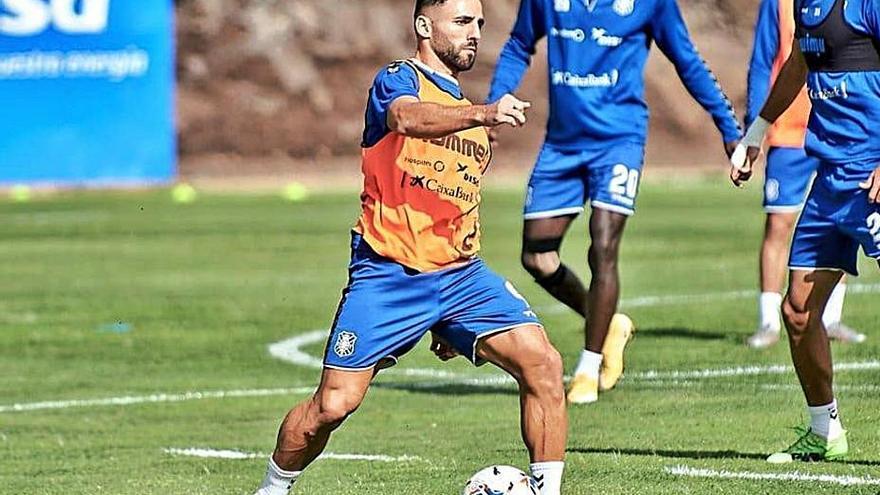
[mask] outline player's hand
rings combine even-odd
[[[729,160],[731,158],[734,152],[740,141],[736,140],[734,141],[725,142],[724,145],[725,152]]]
[[[431,351],[443,362],[453,359],[459,355],[455,349],[443,339],[432,332],[432,341],[430,347]]]
[[[753,167],[760,154],[760,148],[747,146],[742,143],[738,143],[730,156],[731,169],[730,170],[730,179],[736,187],[740,187],[751,178],[753,171]]]
[[[486,125],[490,127],[494,127],[505,124],[515,127],[519,127],[525,125],[527,119],[525,113],[527,109],[532,105],[528,102],[522,101],[512,95],[508,94],[496,102],[487,106],[487,120]]]
[[[878,166],[871,174],[866,181],[859,184],[860,188],[868,191],[868,201],[873,204],[880,203],[880,166]]]

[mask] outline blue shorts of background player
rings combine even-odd
[[[819,165],[819,159],[808,156],[803,148],[771,147],[768,152],[766,160],[764,194],[763,206],[766,213],[795,213],[801,211],[807,198],[812,180]]]
[[[375,253],[360,235],[353,234],[348,284],[344,291],[325,351],[324,367],[349,371],[360,371],[394,365],[400,357],[412,349],[428,331],[432,331],[475,364],[483,364],[476,356],[477,343],[485,337],[526,325],[541,325],[526,301],[509,282],[494,273],[478,257],[463,266],[432,272],[418,272]]]
[[[592,208],[604,209],[630,216],[634,213],[644,159],[644,144],[625,142],[607,144],[595,149],[571,151],[555,147],[545,143],[539,155],[529,181],[523,216],[527,220],[578,214],[584,211],[584,205],[589,202]]]
[[[868,200],[868,192],[858,186],[867,176],[876,164],[872,162],[842,165],[822,163],[795,231],[792,243],[789,267],[793,270],[813,270],[822,269],[839,270],[857,276],[857,256],[859,245],[868,257],[880,260],[880,204],[871,204]]]

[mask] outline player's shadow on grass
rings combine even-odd
[[[725,340],[733,338],[729,333],[718,332],[678,327],[666,327],[664,328],[641,328],[637,331],[636,335],[640,337],[649,338],[675,338],[699,340],[705,341],[718,340]]]
[[[622,455],[671,458],[678,459],[750,459],[764,461],[767,457],[767,453],[747,453],[729,450],[723,451],[668,450],[600,448],[570,448],[566,451],[570,453],[595,454]],[[840,464],[870,466],[880,466],[880,461],[854,460],[845,460],[841,461],[835,461],[831,464]]]
[[[513,381],[509,384],[485,385],[473,385],[454,383],[439,383],[435,384],[421,383],[416,384],[404,382],[377,382],[370,386],[376,388],[395,390],[418,393],[457,396],[470,395],[518,395],[518,391]]]

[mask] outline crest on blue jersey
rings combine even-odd
[[[615,0],[612,7],[614,12],[621,16],[628,16],[632,14],[634,10],[634,0]]]
[[[333,350],[336,355],[340,357],[347,357],[353,355],[355,351],[355,346],[357,339],[357,337],[353,332],[343,331],[338,334]]]
[[[554,0],[554,10],[557,12],[570,12],[570,0]]]

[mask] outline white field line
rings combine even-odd
[[[793,368],[789,365],[756,365],[736,367],[695,370],[655,370],[625,374],[625,380],[681,380],[783,374],[791,372]],[[327,338],[328,330],[313,330],[268,346],[270,354],[279,359],[299,366],[318,369],[322,368],[322,361],[303,351],[302,347],[320,342]],[[424,369],[414,368],[400,369],[394,368],[383,373],[383,375],[394,373],[409,376],[417,376],[451,380],[455,380],[455,384],[474,385],[474,386],[487,385],[494,386],[509,380],[506,375],[492,375],[488,377],[479,377],[429,368]],[[870,361],[837,363],[834,371],[855,371],[880,369],[880,361]],[[424,384],[422,388],[439,385],[435,384]]]
[[[261,459],[268,458],[269,454],[263,453],[244,452],[232,450],[225,450],[198,448],[165,448],[164,452],[171,455],[205,458],[223,459],[234,460]],[[405,462],[422,461],[419,457],[406,455],[402,456],[375,455],[361,454],[348,454],[324,453],[318,458],[324,460],[362,461],[383,462]]]
[[[323,361],[303,351],[302,347],[325,341],[329,334],[329,330],[313,330],[279,342],[269,345],[269,352],[273,357],[292,364],[308,368],[323,369]],[[427,368],[423,369],[417,368],[393,368],[382,372],[383,376],[394,374],[406,376],[448,379],[455,379],[461,377],[461,374],[438,369]]]
[[[91,407],[124,406],[152,403],[182,402],[196,400],[307,394],[314,392],[314,387],[298,387],[294,388],[255,389],[177,393],[163,393],[144,396],[129,396],[94,399],[82,399],[20,403],[0,406],[0,413]],[[674,378],[661,376],[661,372],[649,372],[650,376],[657,378],[639,380],[638,376],[626,376],[622,384],[656,388],[684,388],[698,386],[698,382],[681,378],[688,377],[693,379],[738,376],[729,372],[742,368],[732,368],[725,370],[707,370],[662,372],[662,374],[675,374]],[[437,380],[418,382],[387,384],[391,387],[405,389],[420,390],[448,386],[467,386],[493,388],[515,385],[515,381],[507,375],[492,375],[480,377],[455,375],[456,379]],[[840,363],[835,370],[846,369],[859,370],[880,368],[880,363],[873,361],[860,363]],[[880,392],[880,386],[872,385],[839,385],[834,388],[839,391],[866,392]],[[760,387],[766,390],[800,390],[796,385],[776,384],[765,384]],[[768,374],[766,370],[789,369],[785,367],[751,367],[745,368],[752,375]],[[383,383],[379,382],[377,386],[381,388]],[[565,376],[566,382],[571,377]]]
[[[34,313],[30,312],[19,313],[7,312],[0,312],[0,322],[8,324],[33,324],[38,320],[38,316]]]
[[[737,299],[757,298],[758,292],[754,290],[737,290],[733,291],[695,294],[681,294],[646,296],[620,299],[619,307],[623,309],[631,308],[694,304]],[[873,284],[849,284],[847,292],[851,294],[869,294],[880,293],[880,283]],[[567,306],[560,304],[555,304],[536,308],[539,315],[543,313],[550,314],[563,314],[571,311]]]
[[[195,400],[274,396],[281,395],[308,394],[314,391],[316,387],[299,387],[295,388],[249,389],[239,390],[192,392],[173,394],[164,393],[142,396],[128,396],[97,399],[86,399],[20,403],[8,405],[0,405],[0,413],[87,407],[118,406],[124,406],[148,403],[162,403],[191,401]]]
[[[683,371],[659,371],[655,370],[626,374],[625,379],[630,380],[670,380],[719,378],[741,376],[751,376],[785,374],[793,372],[793,367],[789,365],[767,365],[759,366],[749,366]],[[845,371],[860,371],[880,369],[880,361],[876,360],[869,361],[835,363],[834,372]]]
[[[876,393],[880,392],[880,386],[876,385],[834,385],[834,392],[857,392]],[[801,386],[793,384],[765,384],[760,386],[761,390],[774,391],[801,391]]]
[[[816,475],[798,472],[776,473],[745,472],[721,470],[700,469],[681,465],[664,467],[664,472],[676,476],[682,476],[700,478],[733,479],[739,479],[763,481],[793,481],[827,483],[847,486],[864,485],[880,485],[880,479],[867,477],[828,475]]]
[[[66,224],[77,223],[88,223],[105,220],[110,218],[110,214],[102,211],[55,211],[53,212],[32,212],[10,213],[0,213],[0,218],[5,223],[20,225],[46,225],[54,223],[62,223]]]

